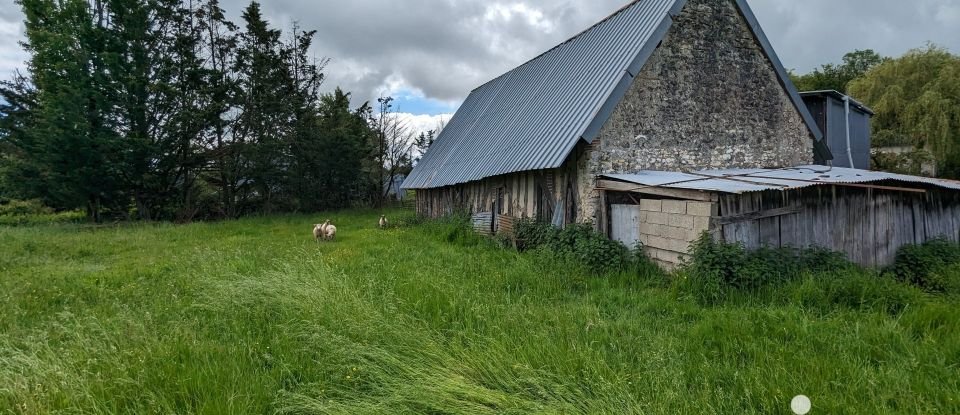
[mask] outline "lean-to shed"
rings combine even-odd
[[[716,239],[742,244],[748,248],[771,247],[820,247],[845,253],[851,261],[868,266],[883,266],[891,264],[898,249],[905,245],[922,243],[938,237],[960,243],[960,182],[854,169],[811,165],[781,169],[734,169],[708,170],[684,173],[653,171],[601,176],[597,184],[607,192],[609,219],[604,222],[612,237],[630,245],[639,241],[650,257],[669,267],[676,265],[688,251],[689,244],[705,232],[711,232]]]

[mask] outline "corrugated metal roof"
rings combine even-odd
[[[740,169],[706,170],[689,173],[656,171],[644,171],[633,174],[608,174],[601,177],[645,186],[678,189],[721,192],[737,194],[770,190],[782,190],[802,188],[811,186],[848,183],[857,184],[886,181],[931,185],[952,190],[960,190],[960,182],[956,181],[846,168],[841,168],[812,165],[780,169]]]
[[[677,15],[687,0],[637,0],[571,39],[472,91],[403,184],[402,188],[421,189],[448,186],[509,173],[560,167],[581,138],[590,143],[628,89],[633,79],[672,24],[672,17]],[[744,0],[737,3],[777,71],[792,100],[805,119],[818,143],[821,135],[789,80]]]

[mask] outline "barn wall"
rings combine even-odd
[[[629,172],[639,170],[667,170],[721,168],[786,167],[809,164],[813,161],[813,136],[797,108],[780,82],[773,65],[768,59],[732,0],[691,0],[686,5],[665,38],[642,69],[625,97],[601,131],[602,149],[600,168],[603,172]]]
[[[816,246],[845,253],[851,261],[867,266],[885,266],[893,263],[897,250],[904,245],[921,243],[939,237],[960,242],[960,193],[929,188],[925,194],[836,186],[816,186],[797,190],[760,192],[740,195],[722,195],[720,199],[720,215],[727,218],[758,212],[773,213],[777,215],[758,219],[748,219],[722,225],[722,238],[729,242],[740,242],[752,250],[762,246],[783,247],[805,247]]]
[[[421,189],[416,191],[416,210],[420,215],[432,218],[437,218],[457,213],[471,214],[496,211],[501,194],[503,206],[498,213],[518,218],[535,218],[539,215],[546,215],[543,219],[549,221],[563,187],[559,185],[568,177],[572,177],[561,169],[517,173],[494,177],[464,184],[434,189]]]
[[[630,173],[642,170],[678,171],[714,168],[790,167],[813,163],[813,136],[797,108],[781,84],[772,64],[765,55],[731,0],[691,0],[686,5],[661,44],[654,52],[591,145],[577,147],[582,150],[572,156],[579,162],[583,206],[581,220],[595,222],[599,196],[593,189],[596,175],[608,173]]]

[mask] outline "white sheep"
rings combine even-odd
[[[329,219],[324,222],[322,230],[323,231],[324,239],[329,240],[334,240],[337,230],[336,226],[330,223]]]
[[[388,226],[388,222],[385,216],[386,215],[381,215],[380,219],[379,220],[379,227],[382,229],[386,228]]]
[[[323,238],[326,234],[325,230],[322,223],[316,223],[314,224],[313,225],[313,237],[317,242],[318,243],[320,242],[320,238]]]

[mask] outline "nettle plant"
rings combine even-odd
[[[522,251],[538,249],[543,249],[561,257],[581,264],[596,272],[605,272],[621,269],[635,261],[637,257],[625,246],[618,241],[614,241],[595,231],[590,224],[571,224],[562,229],[557,228],[548,223],[540,222],[530,219],[522,219],[515,224],[515,231],[518,249]]]

